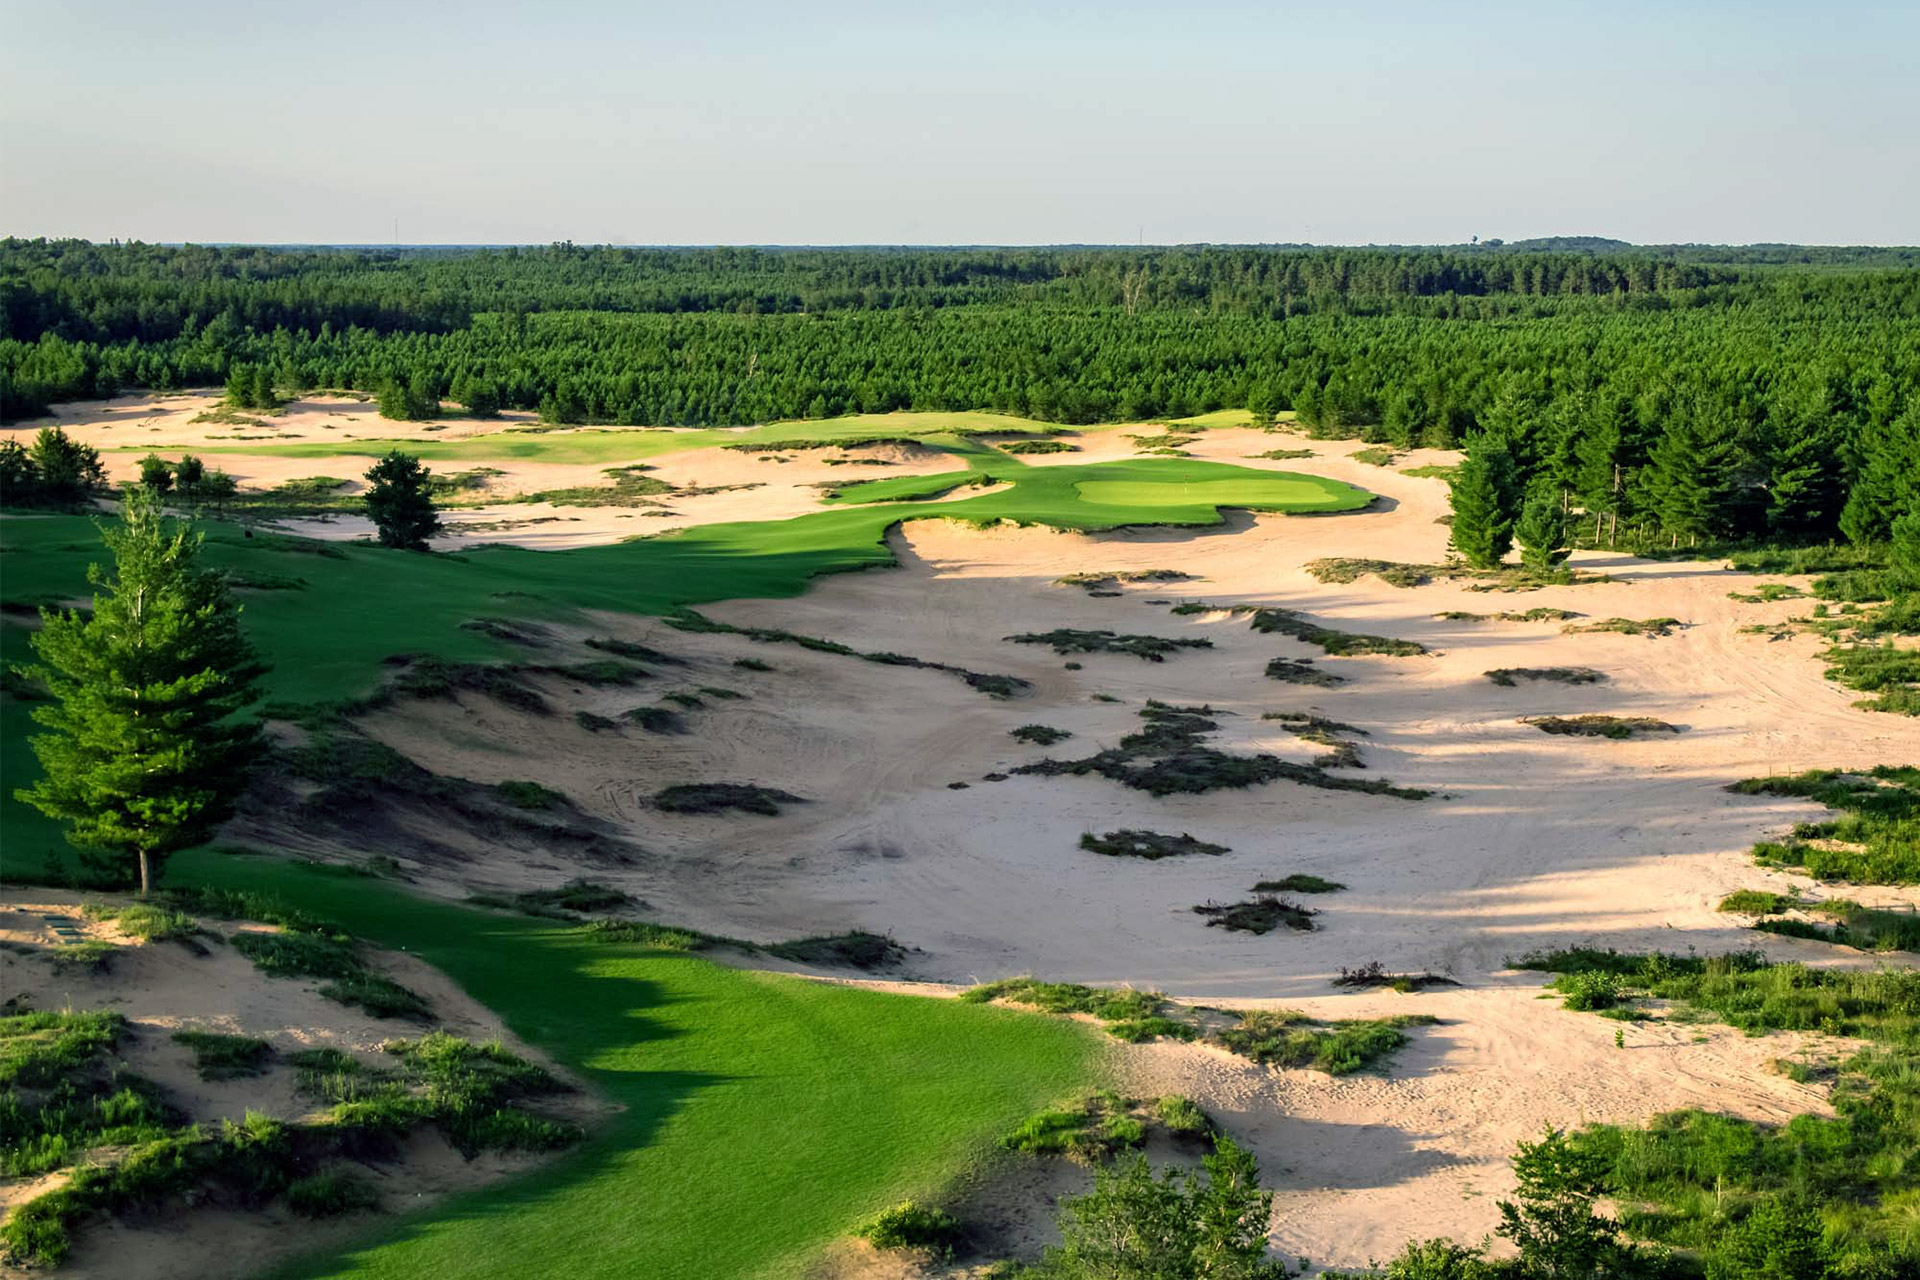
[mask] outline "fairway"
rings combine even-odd
[[[1246,479],[1211,480],[1183,483],[1096,480],[1079,482],[1076,487],[1082,500],[1091,504],[1130,508],[1204,505],[1261,509],[1316,508],[1335,496],[1327,482],[1305,477],[1263,477]]]
[[[1058,1019],[948,1001],[891,995],[726,967],[697,957],[592,941],[579,929],[456,907],[278,862],[198,853],[179,858],[171,881],[270,891],[381,945],[404,948],[438,966],[524,1038],[581,1074],[622,1109],[585,1146],[536,1174],[450,1202],[426,1219],[388,1218],[366,1244],[282,1269],[282,1277],[442,1278],[492,1276],[674,1280],[791,1275],[807,1251],[851,1230],[862,1218],[907,1194],[932,1195],[1030,1111],[1087,1086],[1098,1054],[1096,1031]]]

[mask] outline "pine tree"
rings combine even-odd
[[[1846,488],[1836,433],[1828,421],[1820,420],[1792,424],[1772,453],[1767,515],[1768,528],[1775,534],[1829,536],[1837,529]]]
[[[1515,528],[1515,535],[1522,548],[1522,559],[1527,568],[1539,574],[1553,573],[1570,555],[1566,520],[1558,500],[1551,493],[1541,492],[1528,501]]]
[[[165,460],[155,453],[151,453],[140,461],[140,485],[158,494],[164,494],[172,489],[174,482],[173,467]]]
[[[1512,546],[1513,516],[1517,478],[1512,458],[1502,438],[1483,434],[1471,447],[1449,487],[1453,515],[1452,544],[1472,566],[1491,569],[1500,564]]]
[[[1916,499],[1908,513],[1893,522],[1890,527],[1890,568],[1903,586],[1920,591],[1920,499]]]
[[[57,426],[39,430],[29,452],[42,499],[56,504],[71,505],[82,503],[93,495],[94,491],[105,484],[106,476],[98,451],[74,440]]]
[[[375,524],[381,544],[393,548],[424,551],[428,549],[428,539],[443,528],[434,508],[431,495],[431,474],[416,458],[396,450],[388,453],[364,474],[370,485],[365,501],[368,514]]]
[[[1920,404],[1915,404],[1900,416],[1865,430],[1859,443],[1857,474],[1839,521],[1842,531],[1857,545],[1882,541],[1888,537],[1893,523],[1920,501]]]
[[[1730,444],[1726,434],[1717,430],[1717,425],[1703,422],[1698,403],[1675,414],[1650,452],[1647,482],[1653,510],[1659,524],[1675,543],[1683,537],[1694,543],[1719,531],[1726,503]]]
[[[220,574],[197,565],[201,540],[163,518],[158,494],[139,486],[128,491],[119,523],[102,526],[102,537],[115,562],[111,574],[96,564],[88,575],[97,590],[91,613],[42,611],[44,624],[31,640],[40,663],[29,672],[45,682],[53,701],[34,710],[33,719],[49,731],[30,740],[45,776],[16,797],[68,825],[68,837],[93,867],[123,884],[137,875],[142,895],[150,891],[168,854],[205,842],[231,813],[257,745],[257,727],[235,717],[259,696],[258,679],[266,671],[238,625],[240,610]]]
[[[253,394],[253,382],[251,370],[245,364],[235,364],[230,366],[226,381],[225,392],[225,402],[236,407],[251,407]]]
[[[263,365],[255,368],[252,373],[248,405],[257,409],[272,409],[278,407],[279,401],[275,393],[272,375],[269,369]]]

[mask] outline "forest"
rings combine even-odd
[[[12,239],[0,243],[0,421],[34,417],[59,401],[226,383],[294,393],[319,388],[376,391],[403,416],[427,415],[443,397],[476,413],[536,409],[550,423],[709,426],[896,410],[994,409],[1067,424],[1151,420],[1244,406],[1262,420],[1289,410],[1313,433],[1452,448],[1496,435],[1518,468],[1518,481],[1641,538],[1881,541],[1920,496],[1920,252],[1908,249],[1677,246],[1647,249],[1585,239],[1430,248],[648,249],[555,246],[518,249],[358,250],[185,247]]]

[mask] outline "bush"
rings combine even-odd
[[[1043,1111],[1028,1118],[1002,1140],[1005,1147],[1031,1155],[1063,1155],[1080,1163],[1096,1164],[1144,1143],[1146,1132],[1144,1123],[1130,1113],[1132,1104],[1114,1093],[1100,1092],[1074,1108]]]
[[[856,1233],[878,1249],[923,1251],[939,1260],[951,1259],[961,1233],[960,1222],[945,1210],[923,1206],[909,1199],[883,1212]]]
[[[1208,917],[1207,926],[1264,935],[1282,925],[1294,931],[1311,931],[1314,927],[1312,918],[1317,914],[1315,910],[1269,894],[1263,894],[1253,899],[1230,905],[1211,902],[1193,907],[1193,912]]]
[[[1214,1134],[1215,1124],[1203,1109],[1185,1095],[1164,1095],[1156,1101],[1155,1110],[1160,1121],[1171,1134],[1182,1137],[1206,1137]]]
[[[1042,746],[1048,746],[1072,737],[1072,732],[1039,724],[1026,724],[1009,731],[1010,735],[1019,741]]]

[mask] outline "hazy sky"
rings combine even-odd
[[[1454,242],[1472,237],[1602,234],[1638,241],[1920,242],[1920,4],[1611,3],[1017,4],[931,0],[700,0],[671,4],[585,0],[289,4],[272,0],[0,0],[0,234],[265,242],[388,242],[448,242],[715,243]]]

